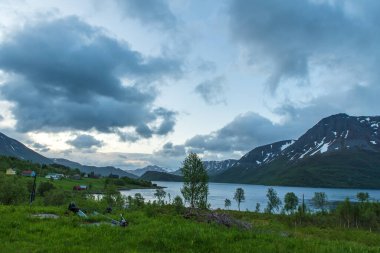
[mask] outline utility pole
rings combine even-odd
[[[33,179],[34,178],[33,186],[30,194],[30,206],[35,199],[36,189],[36,176],[37,176],[35,172],[33,170],[32,175]]]

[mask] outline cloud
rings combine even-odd
[[[169,30],[176,29],[177,19],[170,9],[170,8],[166,0],[143,0],[145,1],[137,0],[116,0],[117,3],[122,9],[126,15],[135,19],[136,19],[145,25],[149,25],[161,29]]]
[[[257,146],[266,144],[281,140],[292,138],[296,138],[299,130],[292,128],[288,128],[278,124],[274,124],[269,120],[253,112],[249,112],[238,116],[229,123],[217,131],[204,135],[197,135],[187,140],[185,143],[186,148],[198,149],[198,151],[221,152],[229,152],[238,151],[245,152],[250,150]]]
[[[201,72],[215,72],[217,68],[217,66],[215,62],[211,61],[204,60],[202,59],[198,59],[199,62],[197,66],[197,70]]]
[[[220,76],[213,79],[202,82],[195,87],[195,92],[200,95],[203,100],[208,104],[211,105],[222,104],[222,103],[226,104],[226,100],[224,94],[224,88],[223,84],[225,80],[224,77]]]
[[[32,148],[38,152],[48,152],[50,150],[47,145],[45,145],[38,143],[33,143],[32,147],[34,147]]]
[[[101,132],[115,132],[118,128],[129,127],[135,128],[145,137],[152,136],[141,130],[141,126],[161,124],[157,129],[153,129],[151,134],[164,135],[173,130],[175,122],[175,113],[165,108],[154,108],[153,103],[157,95],[157,91],[150,83],[159,81],[163,78],[178,77],[181,73],[181,62],[176,59],[161,57],[145,57],[138,52],[131,49],[126,43],[107,36],[100,28],[88,25],[75,16],[66,17],[28,25],[22,29],[14,32],[4,41],[0,45],[0,69],[13,75],[0,89],[2,97],[14,104],[12,112],[17,120],[16,126],[19,131],[26,132],[35,130],[58,131],[63,129],[86,130],[95,129]]]
[[[67,141],[68,144],[78,149],[88,149],[100,147],[104,144],[103,143],[92,136],[91,135],[83,134],[84,135],[79,135],[75,137],[75,139]]]
[[[349,75],[353,72],[355,78],[346,84],[338,83],[336,85],[354,86],[361,81],[366,81],[378,84],[378,73],[373,81],[374,68],[379,62],[379,54],[380,36],[378,24],[380,20],[378,13],[380,2],[375,0],[363,1],[327,1],[297,0],[289,2],[279,0],[267,1],[255,0],[251,1],[237,0],[232,2],[229,10],[230,20],[230,28],[233,38],[249,52],[250,63],[265,67],[268,71],[267,85],[273,94],[281,84],[286,85],[290,82],[301,86],[310,84],[311,73],[318,72],[319,66],[329,66],[331,75],[335,69],[340,69],[340,75]]]
[[[175,145],[171,142],[168,142],[163,145],[162,149],[154,153],[158,156],[169,157],[185,157],[186,155],[186,153],[184,145]]]

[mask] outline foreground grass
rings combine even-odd
[[[127,228],[105,225],[96,226],[87,224],[96,221],[106,221],[103,217],[94,218],[90,221],[86,221],[69,213],[65,213],[65,208],[48,207],[0,206],[0,252],[7,252],[163,252],[380,252],[380,234],[361,230],[325,229],[313,227],[305,227],[297,228],[291,227],[266,215],[240,214],[231,211],[232,215],[237,215],[253,224],[253,228],[249,230],[240,230],[236,228],[228,228],[215,224],[200,223],[182,218],[182,216],[167,212],[126,211],[124,214],[131,224]],[[34,213],[53,213],[59,215],[59,219],[41,219],[33,217]]]

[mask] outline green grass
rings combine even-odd
[[[85,225],[89,222],[69,213],[65,213],[65,208],[52,207],[0,206],[0,252],[35,252],[262,252],[375,252],[380,252],[380,234],[362,230],[353,229],[349,230],[328,228],[321,228],[310,226],[295,228],[283,222],[275,216],[242,212],[230,212],[230,214],[250,222],[254,225],[251,230],[240,230],[236,228],[228,228],[216,224],[200,223],[182,218],[182,216],[169,211],[147,212],[143,210],[125,211],[124,214],[131,224],[127,228],[113,227],[108,225],[96,226]],[[54,213],[59,215],[60,219],[40,219],[31,217],[35,213]],[[106,220],[100,217],[91,220],[91,222]]]
[[[94,178],[83,178],[79,180],[69,179],[70,178],[65,178],[58,180],[54,180],[48,179],[44,177],[37,177],[37,188],[39,183],[46,182],[50,182],[57,188],[64,189],[62,190],[72,191],[74,186],[79,185],[84,185],[88,186],[92,185],[90,191],[96,193],[102,193],[104,190],[105,182],[106,178],[92,179]],[[115,187],[119,190],[136,189],[149,188],[153,188],[151,187],[146,187],[141,185],[135,184],[130,184],[126,183],[125,185],[119,186],[115,185]],[[21,177],[22,181],[26,182],[29,181],[33,181],[33,178],[27,177]]]

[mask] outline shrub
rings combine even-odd
[[[20,180],[16,177],[4,177],[0,178],[0,203],[5,205],[9,205],[18,204],[25,202],[28,200],[29,196],[26,185]]]
[[[59,189],[54,189],[47,192],[46,193],[43,201],[45,205],[61,206],[62,205],[66,204],[67,202],[68,195],[63,190]]]
[[[37,191],[38,195],[43,196],[45,195],[45,193],[53,189],[55,189],[55,187],[52,183],[48,182],[43,182],[41,183],[40,183],[37,189]]]

